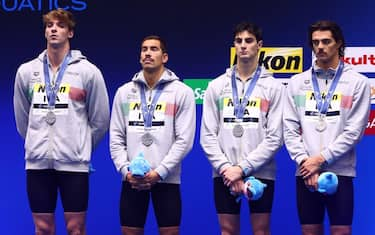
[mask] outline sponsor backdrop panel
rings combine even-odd
[[[273,71],[284,85],[290,76],[311,66],[311,51],[307,45],[307,26],[318,19],[331,19],[337,21],[343,28],[348,48],[345,61],[371,78],[375,78],[375,35],[367,32],[374,22],[372,10],[375,6],[374,1],[328,1],[318,0],[306,7],[304,1],[238,1],[234,2],[200,1],[160,1],[40,0],[0,0],[1,47],[0,62],[1,145],[2,153],[0,168],[0,204],[1,216],[0,220],[1,234],[33,234],[33,226],[27,200],[25,183],[23,141],[16,131],[13,114],[13,83],[17,67],[22,63],[32,59],[45,48],[44,31],[41,22],[42,14],[53,8],[62,7],[71,10],[75,13],[78,23],[71,48],[79,49],[101,69],[106,80],[111,103],[116,89],[139,70],[139,42],[145,35],[158,34],[167,40],[170,60],[167,66],[193,87],[197,104],[197,132],[193,149],[184,161],[182,179],[183,216],[181,234],[220,234],[214,207],[210,166],[199,144],[199,132],[202,108],[201,104],[208,81],[224,72],[235,60],[231,48],[233,39],[232,27],[243,19],[255,22],[264,28],[264,49],[260,51],[260,62]],[[109,155],[108,134],[93,154],[93,164],[97,171],[90,176],[90,197],[87,221],[88,234],[120,234],[118,212],[121,177],[115,170]],[[353,234],[375,234],[374,191],[372,169],[375,162],[371,149],[374,144],[375,115],[372,110],[365,138],[358,146],[358,176],[355,182],[355,211]],[[295,204],[294,165],[283,147],[276,156],[278,168],[272,225],[272,234],[300,234]],[[244,214],[241,219],[241,234],[250,234],[247,207],[242,203]],[[65,234],[61,204],[57,205],[57,234]],[[157,234],[155,216],[151,213],[147,220],[146,234]],[[370,79],[371,85],[375,87],[374,79]]]

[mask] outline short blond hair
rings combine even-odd
[[[74,30],[74,28],[76,24],[73,14],[70,12],[61,8],[60,8],[53,10],[44,15],[43,16],[43,20],[44,26],[46,26],[48,22],[53,21],[51,20],[56,19],[67,24],[68,27],[70,31]]]

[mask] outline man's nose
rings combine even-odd
[[[243,50],[245,50],[247,48],[247,44],[244,42],[243,42],[240,44],[240,48]]]
[[[148,57],[152,56],[151,55],[151,50],[147,49],[145,52],[145,56]]]
[[[325,44],[324,45],[323,41],[319,41],[318,46],[318,48],[324,48]]]
[[[242,48],[246,48],[247,44],[246,40],[242,40],[240,45]]]
[[[56,24],[53,24],[51,27],[51,31],[55,32],[56,30],[57,32],[57,28]]]

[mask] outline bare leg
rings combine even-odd
[[[221,229],[221,235],[239,235],[240,233],[240,216],[236,214],[218,214],[219,221]]]
[[[173,226],[171,227],[160,227],[159,230],[160,235],[178,235],[179,233],[179,226]]]
[[[38,235],[54,235],[55,233],[55,222],[54,213],[32,213],[33,219],[35,226],[35,234]]]
[[[323,225],[321,224],[305,224],[301,226],[302,228],[302,234],[305,235],[322,235],[324,234]]]
[[[85,235],[86,233],[85,220],[86,222],[86,212],[65,212],[64,214],[67,232],[70,235]]]
[[[270,213],[252,213],[250,217],[251,217],[251,221],[253,233],[255,235],[270,235]]]
[[[122,235],[143,235],[144,233],[144,228],[132,227],[122,226],[121,229]]]
[[[352,229],[350,225],[334,225],[330,227],[331,234],[334,235],[351,235],[352,233]]]

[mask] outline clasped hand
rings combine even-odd
[[[220,174],[223,178],[224,184],[229,187],[231,187],[233,183],[234,183],[240,179],[242,179],[242,176],[243,172],[241,167],[237,166],[232,166],[223,170]]]
[[[138,190],[150,190],[153,185],[157,183],[161,179],[159,175],[156,171],[152,170],[151,170],[143,177],[137,177],[133,176],[129,171],[126,177],[126,180],[130,183],[132,188]]]
[[[299,171],[300,175],[305,179],[311,176],[316,173],[318,173],[322,164],[325,160],[321,155],[316,155],[318,156],[311,156],[304,160],[300,166]]]

